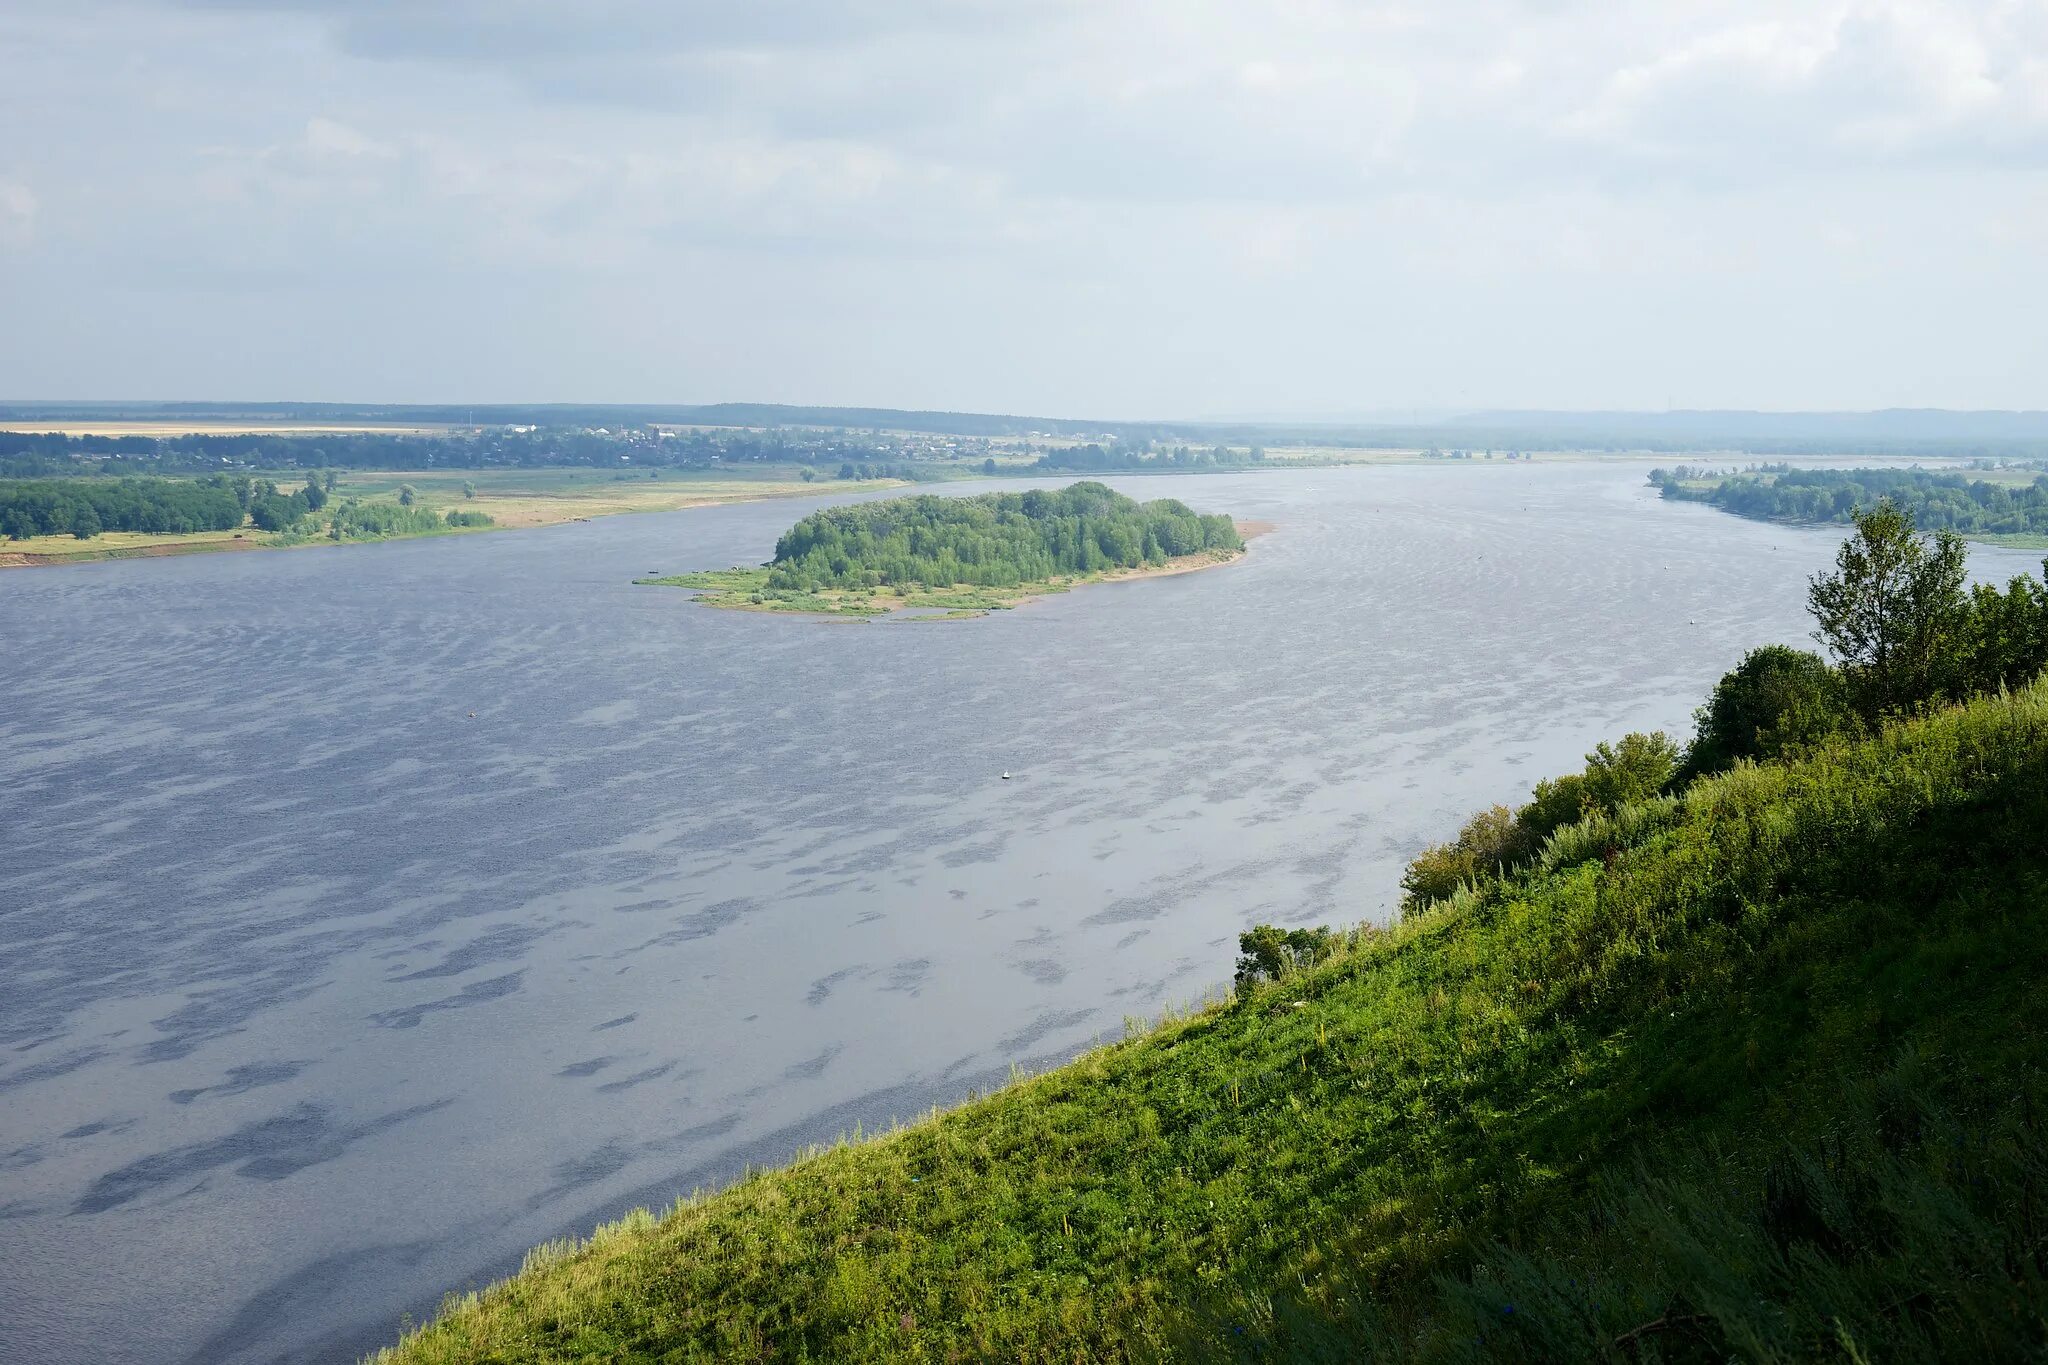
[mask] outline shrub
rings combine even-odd
[[[1724,771],[1742,759],[1764,761],[1793,749],[1814,743],[1852,723],[1841,678],[1819,655],[1779,644],[1751,650],[1736,668],[1722,677],[1705,705],[1695,712],[1696,733],[1686,752],[1678,777],[1681,785],[1700,775]]]
[[[1616,743],[1600,742],[1586,760],[1585,796],[1593,809],[1611,811],[1630,803],[1642,801],[1663,791],[1671,782],[1677,770],[1679,755],[1675,745],[1661,730],[1647,734],[1630,733]]]
[[[1526,857],[1532,846],[1511,809],[1498,804],[1471,817],[1453,842],[1429,847],[1411,863],[1401,879],[1403,913],[1451,896],[1460,886],[1474,885],[1481,876],[1499,875],[1505,867]]]
[[[1327,927],[1287,930],[1269,925],[1261,925],[1239,936],[1240,956],[1236,964],[1235,983],[1240,990],[1263,980],[1278,981],[1295,971],[1315,965],[1331,956],[1339,945],[1336,934]]]

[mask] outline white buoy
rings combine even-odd
[[[1007,769],[1001,773],[1001,780],[1011,780],[1011,774]]]

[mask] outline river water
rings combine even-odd
[[[761,560],[810,499],[618,518],[537,531],[292,552],[97,564],[0,575],[0,1360],[55,1362],[348,1360],[544,1240],[999,1081],[1013,1064],[1045,1064],[1226,983],[1242,927],[1385,918],[1403,861],[1474,808],[1516,796],[1628,728],[1683,729],[1703,691],[1752,644],[1804,640],[1803,578],[1829,561],[1839,532],[1772,527],[1652,497],[1639,464],[1477,464],[1108,480],[1122,490],[1277,523],[1242,562],[1205,573],[1096,587],[963,624],[837,624],[711,611],[632,577]],[[2000,577],[2037,566],[2038,555],[1979,549],[1975,568]]]

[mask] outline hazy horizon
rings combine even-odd
[[[0,389],[44,401],[522,402],[752,402],[1219,421],[1366,413],[2013,410],[2045,408],[2042,309],[2048,292],[2048,8],[1903,0],[1774,6],[1743,0],[1618,13],[1586,3],[1243,7],[1153,0],[904,0],[895,4],[488,4],[475,0],[349,5],[320,0],[19,0],[0,15],[0,120]]]

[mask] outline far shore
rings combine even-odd
[[[361,471],[343,474],[334,496],[393,501],[402,483],[415,486],[419,504],[440,511],[477,511],[492,517],[494,525],[334,541],[321,534],[286,535],[249,529],[178,534],[106,532],[83,542],[69,536],[45,536],[19,542],[0,540],[0,569],[43,567],[109,560],[369,543],[373,541],[535,528],[628,513],[677,510],[789,497],[910,487],[900,479],[806,481],[792,477],[747,478],[729,475],[620,479],[602,471],[582,469],[506,470]],[[464,482],[479,483],[475,498],[462,493]],[[288,485],[284,476],[258,474]]]

